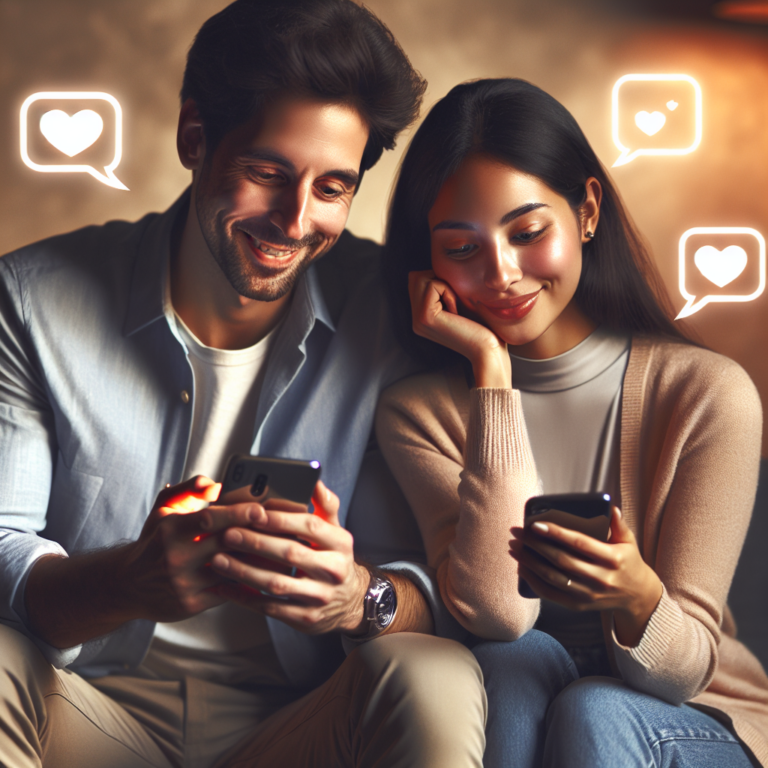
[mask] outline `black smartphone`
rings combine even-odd
[[[311,500],[314,489],[321,472],[320,462],[237,454],[230,457],[226,469],[217,503],[226,504],[233,504],[245,502],[255,502],[262,503],[270,499],[279,499],[291,502],[291,511],[312,513]],[[296,576],[297,569],[293,567],[289,575]]]
[[[263,502],[269,499],[281,499],[297,504],[297,511],[303,506],[308,507],[316,484],[321,472],[320,462],[237,454],[230,457],[222,483],[222,487],[217,503],[230,504],[246,502]]]
[[[602,541],[608,541],[612,500],[610,494],[595,492],[582,493],[554,494],[535,496],[527,500],[525,507],[525,521],[526,529],[534,521],[549,522],[574,530],[579,531]],[[532,598],[537,596],[523,578],[519,579],[518,591],[522,596]]]

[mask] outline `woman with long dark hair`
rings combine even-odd
[[[737,640],[725,601],[752,510],[760,458],[761,408],[754,386],[738,365],[689,341],[670,318],[670,308],[655,269],[608,176],[570,113],[554,99],[524,80],[504,79],[462,83],[436,104],[416,134],[403,161],[391,205],[384,262],[385,277],[398,333],[404,345],[433,371],[401,382],[383,395],[376,427],[385,456],[415,512],[446,606],[473,638],[489,696],[486,765],[609,766],[768,766],[768,679],[756,659]],[[524,503],[534,494],[586,491],[609,493],[614,499],[607,542],[553,523],[524,524]]]

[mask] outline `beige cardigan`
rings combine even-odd
[[[642,554],[664,583],[664,593],[637,647],[621,647],[613,634],[610,612],[603,613],[604,635],[615,670],[630,686],[676,704],[690,700],[733,727],[762,763],[768,767],[768,678],[756,658],[734,638],[735,627],[725,602],[750,519],[759,468],[761,437],[761,404],[754,386],[742,368],[727,358],[690,345],[638,337],[633,342],[623,388],[621,427],[621,507],[625,519],[636,535]],[[524,500],[536,493],[537,477],[517,390],[469,389],[460,370],[411,377],[388,389],[381,398],[376,427],[381,448],[416,515],[430,564],[436,568],[441,592],[447,607],[465,628],[486,639],[514,640],[534,625],[540,602],[517,595],[517,564],[509,555],[510,527],[522,525]]]

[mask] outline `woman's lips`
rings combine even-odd
[[[491,304],[483,303],[484,308],[496,317],[505,320],[519,320],[526,316],[533,308],[542,288],[538,291],[511,299],[499,302],[495,302]]]

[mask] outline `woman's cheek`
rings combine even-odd
[[[460,262],[455,262],[450,260],[433,258],[433,270],[437,278],[447,283],[463,304],[471,307],[476,303],[477,289],[476,281],[477,275],[472,274],[478,270],[470,268]]]
[[[574,276],[577,282],[581,271],[581,243],[573,243],[573,238],[560,237],[550,238],[548,242],[527,247],[521,266],[524,273],[542,279],[556,281],[567,281]]]

